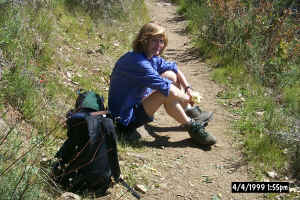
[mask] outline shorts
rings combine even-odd
[[[137,129],[137,128],[146,124],[153,121],[153,117],[148,116],[144,109],[143,105],[141,104],[136,104],[133,109],[133,120],[126,126],[120,123],[117,123],[118,128],[122,130],[127,130],[129,131]]]

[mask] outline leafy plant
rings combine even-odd
[[[81,88],[92,89],[107,97],[107,92],[110,72],[114,61],[119,56],[129,49],[135,32],[147,19],[145,4],[139,0],[105,1],[106,7],[86,7],[75,2],[53,0],[39,1],[0,4],[0,63],[6,63],[2,67],[2,78],[0,82],[0,100],[1,126],[3,121],[10,125],[7,132],[0,128],[0,176],[0,199],[53,199],[55,195],[49,189],[47,173],[51,164],[47,164],[48,170],[42,172],[40,163],[41,159],[52,158],[58,147],[67,136],[63,124],[66,112],[73,107],[76,95],[76,89]],[[131,169],[126,176],[130,177],[134,173]],[[95,18],[97,13],[105,17]],[[63,191],[53,188],[58,194]],[[5,117],[3,113],[10,113]],[[94,11],[86,11],[90,8]],[[98,52],[99,48],[104,52]],[[86,0],[87,4],[92,2]]]
[[[284,169],[284,162],[291,158],[283,154],[282,150],[286,145],[277,137],[279,133],[284,132],[286,138],[291,137],[293,129],[286,114],[287,110],[295,116],[299,116],[299,99],[298,95],[299,81],[299,41],[297,34],[297,18],[290,13],[290,8],[296,1],[292,0],[288,1],[281,0],[277,1],[243,1],[235,0],[231,1],[215,0],[208,1],[194,0],[175,1],[180,5],[179,12],[187,18],[189,22],[187,30],[192,34],[194,46],[198,49],[198,53],[214,68],[213,79],[226,86],[224,90],[218,97],[221,104],[228,105],[233,113],[238,116],[234,124],[235,129],[244,137],[245,156],[259,168],[259,163],[264,163],[266,167],[263,171],[271,168]]]

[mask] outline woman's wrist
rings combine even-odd
[[[186,86],[184,90],[185,92],[186,94],[188,90],[193,88],[190,87],[192,86],[187,85],[189,86]]]

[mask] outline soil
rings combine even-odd
[[[217,94],[223,89],[210,79],[210,69],[206,64],[201,62],[201,58],[196,56],[191,53],[190,39],[185,33],[186,21],[176,13],[176,6],[167,1],[161,0],[147,0],[146,2],[151,18],[167,28],[168,32],[169,43],[165,54],[168,60],[176,61],[179,67],[183,72],[195,91],[199,91],[202,97],[200,109],[214,112],[214,116],[205,130],[217,137],[217,144],[209,148],[198,146],[193,143],[187,132],[181,130],[178,123],[166,114],[163,107],[156,113],[154,122],[148,126],[139,129],[144,141],[145,150],[138,153],[127,153],[126,155],[144,160],[139,165],[148,166],[152,166],[145,169],[150,174],[147,178],[148,184],[142,183],[148,189],[143,189],[142,199],[149,200],[172,200],[176,199],[215,200],[233,200],[262,199],[264,196],[257,194],[236,194],[231,192],[231,186],[232,182],[253,180],[249,176],[249,168],[247,163],[243,161],[240,147],[237,141],[233,138],[230,123],[233,117],[221,104],[217,103]],[[118,186],[105,199],[136,199],[128,193],[121,195],[112,194],[122,186]],[[142,179],[135,181],[139,184]]]

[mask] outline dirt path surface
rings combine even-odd
[[[250,194],[231,194],[231,183],[234,181],[249,181],[248,175],[248,165],[240,163],[241,155],[237,147],[236,149],[230,136],[229,121],[232,115],[225,111],[221,105],[216,103],[216,95],[221,90],[209,77],[209,69],[205,65],[188,53],[189,47],[189,38],[184,34],[184,30],[186,23],[181,17],[176,14],[176,7],[167,1],[159,0],[147,0],[146,3],[148,7],[151,19],[160,23],[168,29],[169,44],[165,53],[168,60],[172,60],[176,61],[179,67],[184,73],[195,90],[200,92],[203,98],[200,107],[205,110],[214,111],[214,117],[206,129],[217,137],[217,144],[210,149],[200,148],[192,143],[187,132],[178,130],[178,124],[171,118],[167,116],[163,108],[155,116],[155,120],[146,131],[144,129],[140,130],[148,145],[156,150],[145,153],[142,155],[157,161],[153,163],[154,168],[160,170],[160,182],[157,188],[152,189],[143,196],[143,199],[171,199],[197,199],[201,200],[218,199],[229,200],[234,199],[238,200],[245,199],[259,199],[261,196]]]

